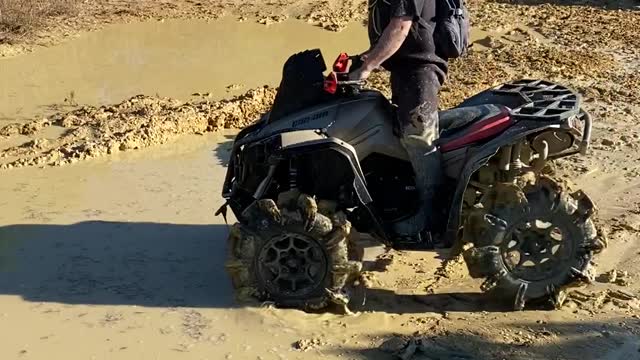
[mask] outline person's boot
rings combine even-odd
[[[420,209],[414,216],[394,225],[394,229],[401,238],[399,242],[403,242],[403,238],[409,243],[413,242],[422,247],[434,247],[431,230],[435,214],[434,210],[435,196],[438,186],[441,182],[442,173],[441,154],[435,145],[435,141],[438,135],[437,112],[433,113],[430,112],[416,115],[420,117],[414,123],[418,126],[409,126],[405,129],[401,142],[406,150],[415,174],[415,180],[420,199]],[[424,116],[429,119],[421,118]]]
[[[420,199],[420,208],[414,216],[394,225],[394,230],[409,243],[415,242],[426,247],[432,247],[433,243],[430,231],[431,229],[434,217],[434,210],[435,194],[442,175],[441,166],[441,158],[439,150],[435,147],[427,144],[428,143],[415,140],[403,141],[403,145],[407,151],[414,170],[416,186]]]

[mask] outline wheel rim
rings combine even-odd
[[[502,243],[501,250],[502,259],[509,271],[520,279],[533,282],[548,279],[565,272],[574,249],[570,231],[551,219],[539,218],[527,219],[512,226],[505,236],[506,241]]]
[[[287,233],[272,238],[262,249],[258,258],[258,275],[268,292],[275,297],[302,297],[310,294],[322,284],[327,273],[327,256],[318,242],[311,238],[300,234],[292,233]]]

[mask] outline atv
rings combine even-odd
[[[530,301],[557,300],[562,288],[576,281],[592,280],[590,261],[606,245],[593,222],[595,205],[582,191],[568,192],[563,184],[553,179],[552,160],[587,153],[593,120],[581,106],[581,96],[565,86],[542,80],[523,80],[506,83],[473,96],[452,109],[439,112],[440,137],[438,141],[445,178],[437,191],[439,212],[423,236],[406,238],[397,226],[420,209],[413,170],[398,135],[394,106],[378,91],[365,89],[362,82],[350,80],[348,73],[358,67],[358,58],[340,54],[329,75],[320,50],[309,50],[291,56],[284,65],[283,76],[271,110],[252,125],[239,132],[235,138],[222,193],[227,203],[216,213],[225,215],[229,206],[239,222],[230,229],[227,270],[239,295],[252,296],[285,307],[320,309],[332,304],[346,304],[362,268],[362,251],[351,227],[395,249],[429,249],[439,239],[439,246],[451,248],[452,256],[462,256],[472,277],[486,279],[480,289],[520,310]]]

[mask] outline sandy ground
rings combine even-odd
[[[390,252],[392,260],[386,270],[372,268],[373,289],[367,291],[367,301],[355,316],[308,314],[297,311],[255,307],[237,308],[223,266],[227,227],[211,213],[222,203],[218,195],[232,135],[219,135],[187,136],[171,144],[46,170],[31,168],[13,170],[0,186],[3,224],[0,228],[0,286],[1,358],[132,359],[310,359],[319,358],[386,359],[390,356],[377,348],[386,340],[398,336],[428,336],[443,349],[475,359],[619,359],[637,356],[640,325],[636,302],[587,299],[583,302],[570,302],[560,311],[531,310],[515,313],[498,308],[477,292],[478,284],[464,277],[462,266],[450,273],[450,279],[435,275],[442,254],[435,252]],[[635,225],[624,223],[617,230],[606,258],[600,260],[600,269],[625,269],[631,272],[632,286],[597,283],[581,291],[590,295],[609,289],[637,293],[634,274],[639,268],[636,254],[640,249],[631,236]],[[622,195],[609,185],[596,193],[599,202]]]
[[[131,37],[150,31],[135,22],[131,28],[99,30],[107,24],[153,18],[158,30],[174,21],[212,21],[222,15],[252,27],[247,36],[288,24],[296,18],[333,30],[348,28],[335,35],[346,34],[363,19],[363,2],[237,2],[204,1],[138,2],[102,1],[85,4],[80,18],[54,22],[47,32],[22,44],[1,47],[0,53],[14,56],[0,60],[0,71],[5,71],[0,89],[33,109],[56,102],[47,112],[7,110],[11,102],[3,103],[0,131],[0,327],[1,359],[313,359],[317,358],[386,359],[391,356],[379,348],[391,348],[404,337],[423,338],[432,358],[509,359],[632,359],[640,357],[640,282],[640,243],[640,179],[640,123],[640,43],[633,26],[640,21],[637,2],[552,4],[533,1],[508,3],[475,0],[471,3],[474,25],[474,47],[469,57],[452,63],[449,82],[442,92],[442,107],[451,106],[478,90],[518,77],[542,77],[574,86],[586,96],[586,105],[596,118],[592,149],[587,157],[569,159],[558,164],[560,171],[592,196],[598,205],[600,222],[609,232],[610,247],[597,259],[598,281],[576,293],[559,311],[532,309],[516,313],[501,310],[478,293],[478,283],[467,278],[461,265],[443,276],[437,270],[444,254],[435,252],[390,252],[387,257],[393,259],[383,272],[369,261],[374,287],[367,292],[367,301],[354,317],[235,305],[222,265],[227,228],[212,212],[222,203],[219,195],[231,134],[220,129],[244,126],[267,108],[275,86],[273,74],[248,73],[254,81],[237,88],[228,80],[192,90],[196,96],[179,92],[172,99],[154,95],[149,74],[114,99],[91,95],[78,100],[69,95],[70,87],[52,85],[49,92],[47,76],[36,75],[39,58],[46,67],[53,51],[69,46],[79,53],[99,48],[104,31],[130,31]],[[84,73],[90,59],[59,67],[64,74]],[[385,74],[376,74],[371,84],[387,92]],[[275,56],[284,57],[292,49],[273,43]],[[186,76],[174,86],[187,89],[197,76]],[[143,40],[125,51],[149,53]],[[151,52],[146,59],[151,63],[166,57],[166,53]],[[116,73],[132,63],[116,61],[109,72]],[[186,38],[206,28],[197,26],[181,35]],[[185,46],[185,53],[197,55],[197,46]],[[87,36],[95,36],[92,44],[82,45]],[[202,71],[194,61],[194,74]],[[174,54],[182,49],[171,43]],[[39,44],[56,46],[40,50]]]

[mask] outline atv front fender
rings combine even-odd
[[[372,203],[372,198],[367,189],[365,180],[355,149],[349,144],[336,138],[327,137],[319,131],[309,130],[279,133],[281,148],[281,154],[285,156],[292,154],[301,154],[324,151],[328,150],[337,152],[347,160],[350,165],[354,175],[353,188],[361,203],[365,205]]]
[[[347,161],[351,169],[353,176],[352,188],[357,197],[360,207],[365,211],[360,214],[368,218],[369,229],[373,235],[385,243],[389,243],[389,239],[386,231],[384,225],[380,222],[375,210],[371,205],[373,200],[367,189],[366,181],[355,150],[351,145],[337,138],[330,137],[318,130],[300,130],[302,131],[288,132],[277,135],[280,139],[280,150],[279,155],[284,158],[309,153],[317,153],[327,151],[331,151],[337,153]],[[327,176],[331,176],[331,169],[327,169]]]

